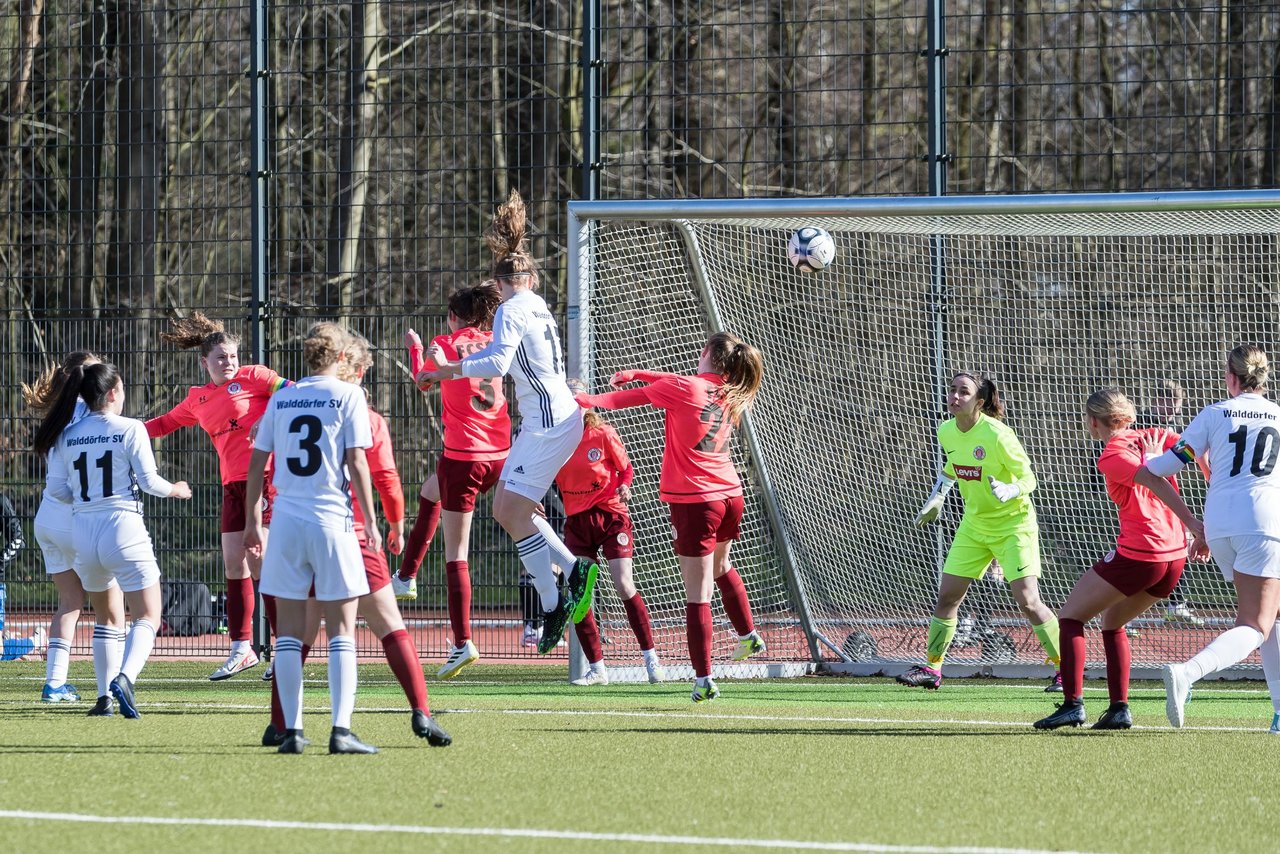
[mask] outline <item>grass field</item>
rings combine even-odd
[[[138,684],[141,720],[84,718],[89,703],[46,707],[37,701],[44,665],[18,662],[0,667],[0,850],[103,852],[151,850],[398,851],[681,851],[743,849],[945,852],[996,851],[1276,851],[1280,796],[1273,782],[1280,742],[1266,733],[1272,708],[1259,682],[1198,685],[1182,732],[1166,728],[1160,685],[1137,684],[1132,703],[1138,728],[1128,732],[1034,731],[1028,723],[1053,708],[1040,682],[952,680],[938,693],[915,692],[882,679],[721,682],[722,699],[703,707],[690,704],[686,683],[570,688],[556,668],[475,666],[453,683],[428,682],[433,706],[455,745],[433,750],[411,735],[402,696],[384,666],[363,666],[354,729],[383,750],[377,757],[329,757],[324,749],[329,727],[323,666],[307,665],[307,731],[315,743],[304,756],[282,756],[257,745],[266,720],[268,687],[251,674],[215,685],[206,681],[207,663],[152,662]],[[1092,720],[1106,707],[1105,689],[1091,681],[1085,695]],[[76,662],[70,680],[93,694],[90,664]]]

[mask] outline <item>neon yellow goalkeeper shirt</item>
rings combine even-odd
[[[945,455],[944,474],[956,481],[964,503],[964,511],[960,526],[971,535],[983,539],[1002,539],[1015,533],[1038,530],[1035,512],[1029,496],[1037,484],[1028,456],[1012,429],[997,419],[981,414],[976,424],[967,432],[961,432],[954,418],[937,427],[937,437]],[[992,494],[989,477],[1008,483],[1017,483],[1022,493],[1004,504]]]

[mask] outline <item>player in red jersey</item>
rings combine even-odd
[[[615,429],[595,411],[589,409],[584,415],[584,433],[579,446],[557,475],[556,481],[565,509],[564,542],[574,555],[594,560],[598,553],[602,552],[640,647],[650,683],[662,682],[665,676],[654,647],[651,622],[647,607],[632,578],[634,547],[632,524],[627,507],[634,471],[621,439]],[[608,672],[604,664],[600,633],[592,611],[574,627],[590,665],[589,671],[572,684],[585,685],[608,684]],[[579,380],[570,380],[568,386],[576,393],[586,394],[586,387]]]
[[[1118,509],[1120,530],[1115,547],[1078,580],[1058,616],[1064,701],[1053,714],[1033,723],[1038,730],[1085,724],[1086,715],[1082,699],[1085,661],[1084,624],[1100,614],[1106,662],[1110,706],[1094,725],[1093,729],[1127,729],[1133,726],[1128,701],[1130,654],[1126,624],[1169,595],[1181,577],[1188,552],[1186,529],[1170,504],[1184,508],[1173,477],[1156,482],[1159,494],[1134,482],[1145,461],[1159,456],[1178,442],[1178,434],[1161,427],[1132,429],[1137,414],[1133,405],[1120,389],[1106,388],[1091,394],[1085,406],[1085,426],[1091,437],[1105,444],[1097,465],[1104,476],[1108,494]]]
[[[245,553],[244,540],[246,480],[252,449],[250,433],[264,411],[271,395],[289,382],[270,369],[259,365],[240,365],[238,357],[239,338],[225,331],[223,324],[195,311],[188,317],[173,320],[170,331],[161,333],[161,339],[183,349],[199,347],[201,365],[211,380],[205,385],[191,388],[185,398],[169,412],[144,422],[149,436],[155,440],[181,428],[199,424],[211,438],[219,459],[223,493],[220,530],[227,588],[226,605],[231,648],[227,660],[208,677],[216,682],[258,665],[259,659],[252,647],[252,620],[254,612],[254,584],[261,571],[261,560]],[[264,522],[270,522],[270,484],[264,484]]]
[[[361,510],[353,494],[354,529],[358,537],[370,592],[358,599],[358,613],[381,642],[388,662],[410,705],[412,731],[433,746],[448,746],[452,739],[438,724],[430,712],[427,691],[416,647],[409,636],[390,586],[391,576],[387,560],[381,548],[371,545]],[[401,554],[404,540],[404,498],[386,418],[369,406],[372,445],[365,450],[370,478],[390,527],[385,542],[392,554]],[[337,378],[360,386],[366,373],[373,364],[370,343],[356,332],[348,331],[343,360],[338,365]],[[279,746],[285,739],[286,724],[278,690],[273,679],[272,688],[272,720],[262,736],[262,746]],[[300,650],[304,662],[318,636],[321,614],[320,603],[312,599],[308,601],[306,639]]]
[[[501,378],[458,378],[440,382],[445,445],[434,474],[424,483],[419,499],[419,513],[409,537],[401,567],[392,582],[397,598],[416,599],[416,576],[440,519],[444,526],[447,596],[453,643],[450,654],[437,675],[449,680],[480,656],[471,636],[470,613],[471,588],[468,557],[471,522],[476,499],[495,487],[511,444],[511,424]],[[431,344],[440,346],[452,362],[485,348],[492,341],[492,320],[502,297],[495,284],[488,280],[480,285],[458,289],[449,297],[448,335],[437,336]],[[422,339],[411,328],[405,335],[415,382],[423,371],[435,371],[435,363],[424,358]],[[427,391],[432,383],[422,381],[418,386]]]
[[[763,374],[763,359],[758,350],[728,332],[712,334],[699,358],[696,377],[641,371],[623,371],[611,377],[611,385],[620,386],[637,380],[646,386],[596,395],[576,395],[583,408],[617,409],[648,404],[667,411],[659,498],[669,505],[675,537],[674,545],[686,591],[689,653],[697,678],[691,695],[695,703],[714,699],[720,694],[711,676],[712,619],[710,605],[712,582],[720,589],[725,610],[740,638],[733,659],[741,660],[765,650],[765,643],[754,629],[748,598],[740,577],[727,561],[731,544],[738,536],[744,506],[743,491],[729,451],[733,430],[759,390]]]

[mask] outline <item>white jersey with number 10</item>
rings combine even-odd
[[[370,448],[372,440],[367,404],[362,389],[330,376],[310,376],[279,390],[270,399],[259,425],[254,444],[255,449],[275,453],[274,484],[277,492],[272,513],[310,522],[329,529],[353,530],[353,518],[345,460],[347,448]]]

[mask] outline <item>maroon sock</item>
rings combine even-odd
[[[1110,630],[1104,630],[1102,634],[1106,663],[1106,671],[1110,703],[1127,702],[1129,685],[1131,660],[1129,639],[1124,628]]]
[[[711,672],[712,615],[710,603],[687,603],[686,608],[688,651],[695,673],[699,678],[709,676]]]
[[[470,612],[471,602],[471,583],[467,561],[453,561],[446,564],[447,597],[449,618],[453,634],[453,645],[458,647],[471,638]]]
[[[271,721],[278,733],[284,733],[287,728],[285,722],[274,671],[271,683]],[[301,648],[301,659],[305,663],[311,646],[303,644]]]
[[[1060,672],[1062,679],[1064,700],[1082,700],[1085,658],[1084,624],[1078,620],[1059,618],[1059,632]]]
[[[239,579],[226,579],[226,605],[229,639],[233,641],[247,641],[252,639],[252,619],[254,611],[254,599],[253,582],[250,577]]]
[[[417,651],[405,628],[390,633],[381,640],[388,664],[402,687],[412,709],[418,709],[430,715],[423,671],[420,665]]]
[[[263,605],[267,618],[270,629],[274,636],[276,633],[276,597],[269,594],[262,594]]]
[[[417,517],[407,539],[398,576],[404,580],[415,578],[435,535],[440,519],[442,509],[440,502],[431,502],[419,496]]]
[[[741,637],[751,633],[754,629],[752,614],[745,587],[736,569],[731,567],[725,574],[714,580],[720,592],[724,609],[737,634]]]
[[[654,648],[651,620],[644,600],[638,590],[632,598],[623,601],[629,623],[637,639],[641,650],[650,650]]]
[[[594,609],[589,609],[586,615],[582,621],[573,626],[579,640],[583,647],[584,653],[588,661],[592,664],[603,661],[603,655],[599,628],[594,616]]]

